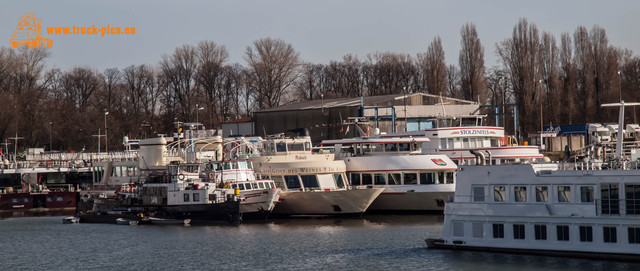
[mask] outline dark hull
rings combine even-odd
[[[54,211],[75,210],[77,201],[78,193],[76,192],[60,191],[50,191],[48,192],[22,192],[16,193],[0,194],[0,212],[14,212],[18,211],[27,212],[45,212]]]

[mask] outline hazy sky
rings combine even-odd
[[[203,1],[88,1],[84,0],[40,1],[3,1],[0,10],[0,46],[7,47],[19,17],[30,11],[41,18],[43,28],[49,26],[134,26],[137,34],[128,36],[63,36],[42,34],[53,41],[52,55],[46,64],[65,70],[78,66],[89,66],[100,71],[112,67],[123,68],[133,64],[157,64],[163,54],[171,54],[175,48],[184,44],[196,45],[200,40],[210,40],[226,46],[230,55],[230,62],[245,64],[243,57],[246,47],[257,39],[265,37],[279,38],[291,44],[300,54],[302,60],[314,63],[327,63],[332,60],[339,60],[348,52],[363,58],[369,53],[386,51],[413,55],[425,51],[435,36],[441,37],[448,64],[457,64],[460,47],[460,29],[467,21],[475,24],[485,51],[485,64],[489,67],[497,64],[495,49],[496,43],[508,38],[519,18],[525,18],[537,25],[539,30],[552,33],[559,42],[561,32],[573,33],[578,26],[583,25],[590,29],[596,24],[604,28],[612,45],[630,49],[637,55],[640,51],[640,1],[563,1],[559,0],[517,1],[454,1],[379,1],[375,0],[343,1],[264,0]]]

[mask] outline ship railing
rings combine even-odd
[[[640,199],[595,199],[596,209],[596,216],[640,216]]]

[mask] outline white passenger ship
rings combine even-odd
[[[428,138],[422,137],[386,138],[370,137],[334,140],[326,140],[322,142],[322,146],[333,146],[336,159],[344,160],[351,186],[371,186],[384,188],[384,190],[369,207],[368,211],[399,211],[416,212],[443,211],[445,200],[454,194],[456,164],[445,155],[430,155],[422,154],[422,146],[431,142]]]
[[[431,128],[420,130],[387,135],[393,137],[402,135],[419,136],[428,137],[431,141],[423,147],[422,151],[426,154],[444,154],[459,164],[473,165],[481,161],[487,160],[492,164],[501,164],[517,162],[531,162],[543,158],[543,154],[539,153],[538,146],[534,146],[518,145],[513,138],[505,135],[503,127],[486,126],[482,124],[484,115],[469,115],[467,116],[454,116],[435,118],[428,121],[424,125]]]
[[[486,166],[459,166],[454,201],[446,203],[443,239],[426,239],[428,247],[528,253],[613,259],[640,260],[640,173],[638,161],[626,161],[621,155],[621,144],[617,145],[616,161],[569,165],[559,164],[545,164]]]
[[[282,189],[280,201],[273,210],[273,214],[291,216],[336,215],[358,215],[364,213],[370,205],[383,190],[383,188],[349,187],[345,173],[345,163],[340,160],[335,160],[333,154],[316,154],[312,153],[310,137],[300,138],[274,138],[261,141],[262,150],[259,156],[253,157],[256,171],[262,178],[268,178],[274,180],[277,187]]]

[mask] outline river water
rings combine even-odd
[[[275,220],[260,222],[247,222],[240,224],[216,224],[184,226],[170,225],[163,226],[149,225],[129,226],[105,224],[62,224],[62,217],[23,217],[0,220],[0,269],[5,270],[76,270],[80,269],[103,270],[310,270],[559,270],[640,270],[640,265],[632,263],[494,253],[439,250],[426,249],[424,239],[428,237],[441,237],[443,217],[436,215],[367,215],[359,218],[326,218]]]

